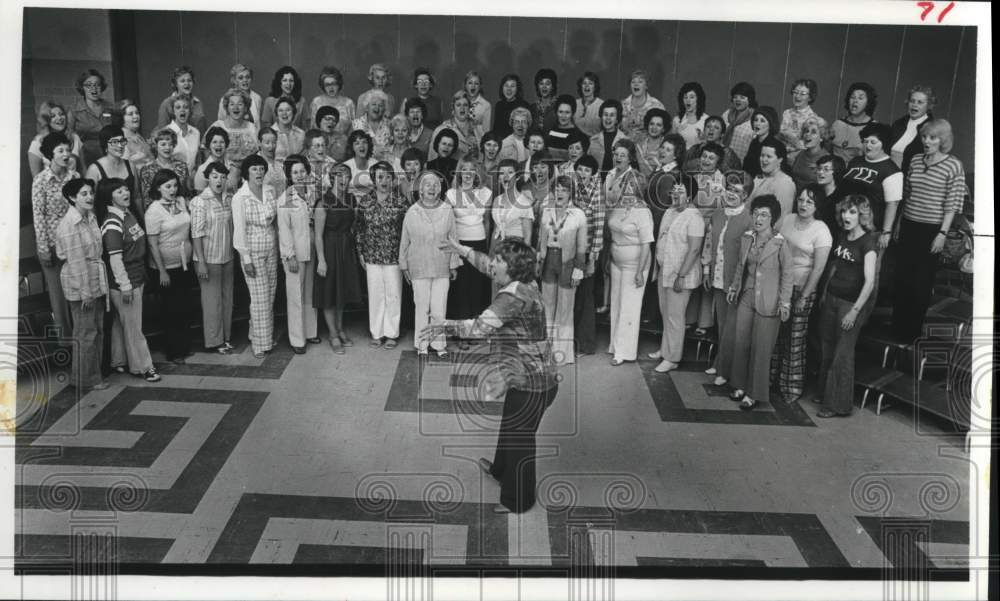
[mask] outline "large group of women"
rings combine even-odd
[[[438,95],[434,73],[418,67],[401,99],[393,95],[390,68],[376,63],[367,71],[370,87],[354,100],[345,94],[342,71],[325,66],[314,81],[318,94],[308,100],[295,67],[281,67],[263,96],[253,90],[254,71],[237,63],[215,112],[195,94],[195,73],[180,66],[148,129],[134,100],[107,101],[105,77],[91,69],[77,77],[77,104],[43,103],[38,112],[39,135],[29,148],[36,241],[57,325],[72,331],[81,386],[106,387],[100,371],[104,311],[113,311],[111,368],[158,380],[142,331],[142,297],[147,281],[159,298],[167,359],[180,362],[191,353],[187,292],[198,283],[204,348],[230,353],[235,264],[240,266],[249,291],[251,351],[259,358],[275,348],[274,305],[279,269],[284,273],[288,339],[296,354],[320,341],[318,323],[324,321],[333,352],[339,355],[354,344],[343,324],[343,308],[367,300],[370,347],[392,349],[399,343],[401,312],[413,310],[415,328],[478,316],[505,287],[461,259],[474,252],[489,258],[508,240],[518,239],[535,249],[534,270],[555,363],[566,364],[597,351],[596,314],[609,313],[609,359],[614,366],[636,360],[640,323],[652,317],[663,322],[656,372],[675,370],[682,358],[685,336],[715,330],[719,350],[709,371],[747,411],[778,389],[781,402],[796,402],[803,393],[809,335],[818,341],[820,418],[851,414],[855,342],[881,290],[893,307],[893,331],[904,341],[920,335],[940,250],[967,193],[962,163],[950,153],[954,138],[948,121],[932,117],[935,93],[921,84],[908,91],[906,114],[890,124],[876,121],[877,88],[861,81],[848,87],[841,115],[825,120],[811,108],[819,92],[813,79],[795,80],[786,111],[760,105],[752,83],[733,85],[725,112],[709,114],[705,91],[697,81],[683,84],[671,109],[649,93],[650,76],[640,68],[631,73],[624,99],[603,99],[600,77],[589,71],[577,78],[574,94],[560,94],[556,71],[542,68],[533,76],[534,103],[527,98],[519,75],[503,75],[496,100],[487,100],[481,75],[468,71],[459,90]],[[448,355],[446,329],[413,338],[418,354]]]

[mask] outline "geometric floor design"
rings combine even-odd
[[[383,576],[396,569],[428,575],[515,574],[530,576],[589,575],[733,578],[883,578],[887,569],[910,573],[927,568],[936,579],[967,579],[969,482],[959,443],[946,436],[915,433],[910,412],[862,411],[845,420],[814,420],[816,407],[806,399],[789,406],[779,400],[748,413],[738,410],[691,356],[672,374],[656,374],[652,360],[612,368],[603,352],[560,369],[560,391],[538,434],[538,505],[522,515],[493,514],[499,488],[479,473],[474,459],[492,454],[502,403],[476,400],[484,349],[452,350],[447,359],[417,357],[409,337],[394,351],[367,348],[361,323],[349,323],[348,330],[359,344],[336,357],[326,345],[310,345],[306,355],[294,355],[284,342],[263,360],[254,359],[244,340],[230,357],[198,352],[187,365],[159,364],[165,380],[155,385],[130,376],[112,376],[110,389],[80,396],[54,381],[44,383],[57,392],[19,424],[16,454],[16,565],[22,573],[64,573],[83,552],[113,560],[120,574],[353,574]],[[923,498],[929,474],[947,484],[929,512]],[[891,503],[870,503],[874,481],[891,490]],[[653,337],[641,338],[640,357],[657,346]]]

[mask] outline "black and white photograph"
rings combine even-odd
[[[28,3],[2,7],[2,65],[13,91],[0,101],[5,199],[0,327],[0,539],[0,598],[93,599],[722,599],[986,599],[996,593],[996,491],[989,474],[996,427],[991,4],[950,1],[618,3],[477,3]]]

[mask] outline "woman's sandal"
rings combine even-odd
[[[757,405],[757,401],[754,400],[747,396],[744,396],[740,402],[739,409],[746,411],[751,411]]]
[[[338,338],[342,345],[349,348],[354,346],[353,340],[346,336],[342,334],[338,334]]]
[[[385,341],[383,348],[390,350],[397,348],[398,343],[397,339],[390,338]]]
[[[697,336],[702,337],[706,335],[707,335],[708,331],[707,329],[698,327],[694,331],[694,335]]]
[[[339,355],[343,355],[347,353],[342,342],[338,339],[331,337],[330,344],[334,354]]]
[[[729,394],[729,399],[735,402],[739,402],[743,399],[745,395],[744,391],[740,390],[735,390]]]

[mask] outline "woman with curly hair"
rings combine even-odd
[[[514,110],[518,108],[528,109],[530,115],[531,106],[523,97],[523,90],[520,77],[512,72],[501,77],[498,94],[498,99],[494,106],[493,119],[491,130],[502,140],[510,135],[513,130],[511,117]],[[530,126],[530,122],[526,128]]]
[[[861,140],[860,131],[864,126],[873,121],[873,115],[877,105],[878,96],[874,88],[866,82],[855,82],[849,87],[845,96],[844,107],[847,113],[843,118],[835,120],[831,126],[831,148],[833,155],[840,157],[846,164],[863,153],[863,145]]]
[[[345,136],[350,132],[352,123],[355,117],[355,105],[352,99],[343,94],[343,75],[338,68],[331,66],[324,66],[318,77],[318,84],[322,93],[313,98],[302,121],[308,125],[315,124],[316,128],[323,129],[319,112],[323,107],[335,108],[337,120],[335,128],[336,133]]]
[[[621,101],[622,111],[621,128],[630,139],[637,142],[646,130],[646,114],[653,109],[665,109],[663,103],[648,93],[649,75],[644,69],[636,69],[630,75],[630,95]]]
[[[218,127],[225,130],[229,138],[226,154],[227,159],[237,164],[241,163],[245,158],[259,151],[258,138],[259,127],[254,123],[247,120],[246,115],[250,102],[249,96],[243,91],[236,89],[229,89],[223,97],[227,113],[225,118],[214,122],[210,127]],[[269,128],[272,121],[269,121],[263,128]]]
[[[725,134],[722,141],[723,145],[733,150],[741,161],[746,157],[750,143],[754,136],[754,132],[751,120],[757,105],[755,88],[747,82],[737,82],[730,91],[731,106],[721,115],[725,125]]]
[[[827,131],[828,123],[811,108],[818,94],[818,87],[815,81],[811,79],[799,79],[794,82],[790,91],[792,98],[792,106],[783,112],[779,128],[775,134],[777,138],[785,144],[788,151],[789,162],[793,162],[799,153],[805,149],[805,144],[801,137],[802,128],[804,123],[809,120],[815,120],[823,131]]]
[[[356,107],[358,115],[364,115],[367,111],[367,106],[373,94],[377,92],[385,95],[385,114],[388,115],[394,114],[395,104],[395,98],[388,90],[392,80],[391,72],[385,64],[379,63],[373,63],[369,69],[367,78],[371,87],[359,96],[357,102]]]
[[[529,106],[533,116],[533,127],[543,131],[547,131],[556,125],[555,102],[558,92],[558,79],[554,70],[550,68],[542,68],[537,71],[534,78],[534,85],[537,97],[537,101]]]
[[[78,76],[75,83],[75,89],[81,97],[70,109],[68,116],[67,130],[77,133],[80,137],[83,145],[81,158],[84,164],[79,167],[89,166],[105,153],[100,144],[100,131],[104,127],[112,124],[114,109],[111,103],[101,97],[107,86],[107,82],[101,73],[93,69],[88,69]]]
[[[253,81],[253,70],[240,63],[236,63],[230,70],[230,88],[240,91],[247,95],[250,101],[248,107],[244,115],[245,119],[259,125],[263,100],[260,94],[251,89]],[[218,120],[222,120],[226,118],[227,110],[225,103],[225,97],[220,99],[217,115]]]
[[[678,105],[677,114],[674,118],[672,131],[684,137],[688,147],[692,147],[704,140],[705,123],[709,115],[705,112],[706,100],[706,95],[701,85],[697,82],[688,82],[683,84],[678,92],[677,101]]]
[[[43,169],[49,166],[50,161],[41,151],[41,142],[49,133],[58,132],[64,134],[70,142],[70,153],[74,161],[70,166],[78,171],[84,169],[81,163],[82,141],[77,134],[68,130],[68,113],[64,106],[54,101],[45,101],[40,106],[37,113],[37,134],[28,147],[28,162],[32,178],[36,177]]]
[[[275,121],[275,110],[278,100],[285,96],[294,101],[296,118],[294,124],[301,128],[304,122],[305,100],[302,96],[302,81],[297,71],[293,67],[285,65],[276,71],[272,80],[269,95],[264,101],[261,112],[260,128],[269,128]],[[249,101],[246,107],[249,108]]]
[[[189,122],[203,132],[207,127],[208,122],[202,102],[193,94],[195,79],[194,73],[191,67],[184,65],[175,69],[171,77],[172,92],[160,103],[157,113],[157,121],[155,130],[159,130],[167,126],[173,118],[173,100],[179,96],[188,96],[191,100],[191,104]]]
[[[601,86],[599,76],[595,73],[587,70],[577,81],[578,96],[574,116],[574,123],[589,137],[593,136],[601,131],[601,124],[600,111],[603,101],[600,97]]]
[[[413,88],[416,93],[413,97],[404,99],[403,105],[413,98],[419,99],[424,104],[426,111],[424,122],[428,127],[435,128],[443,122],[443,104],[441,98],[431,93],[436,88],[436,81],[430,70],[425,67],[418,67],[414,71],[411,83]]]

